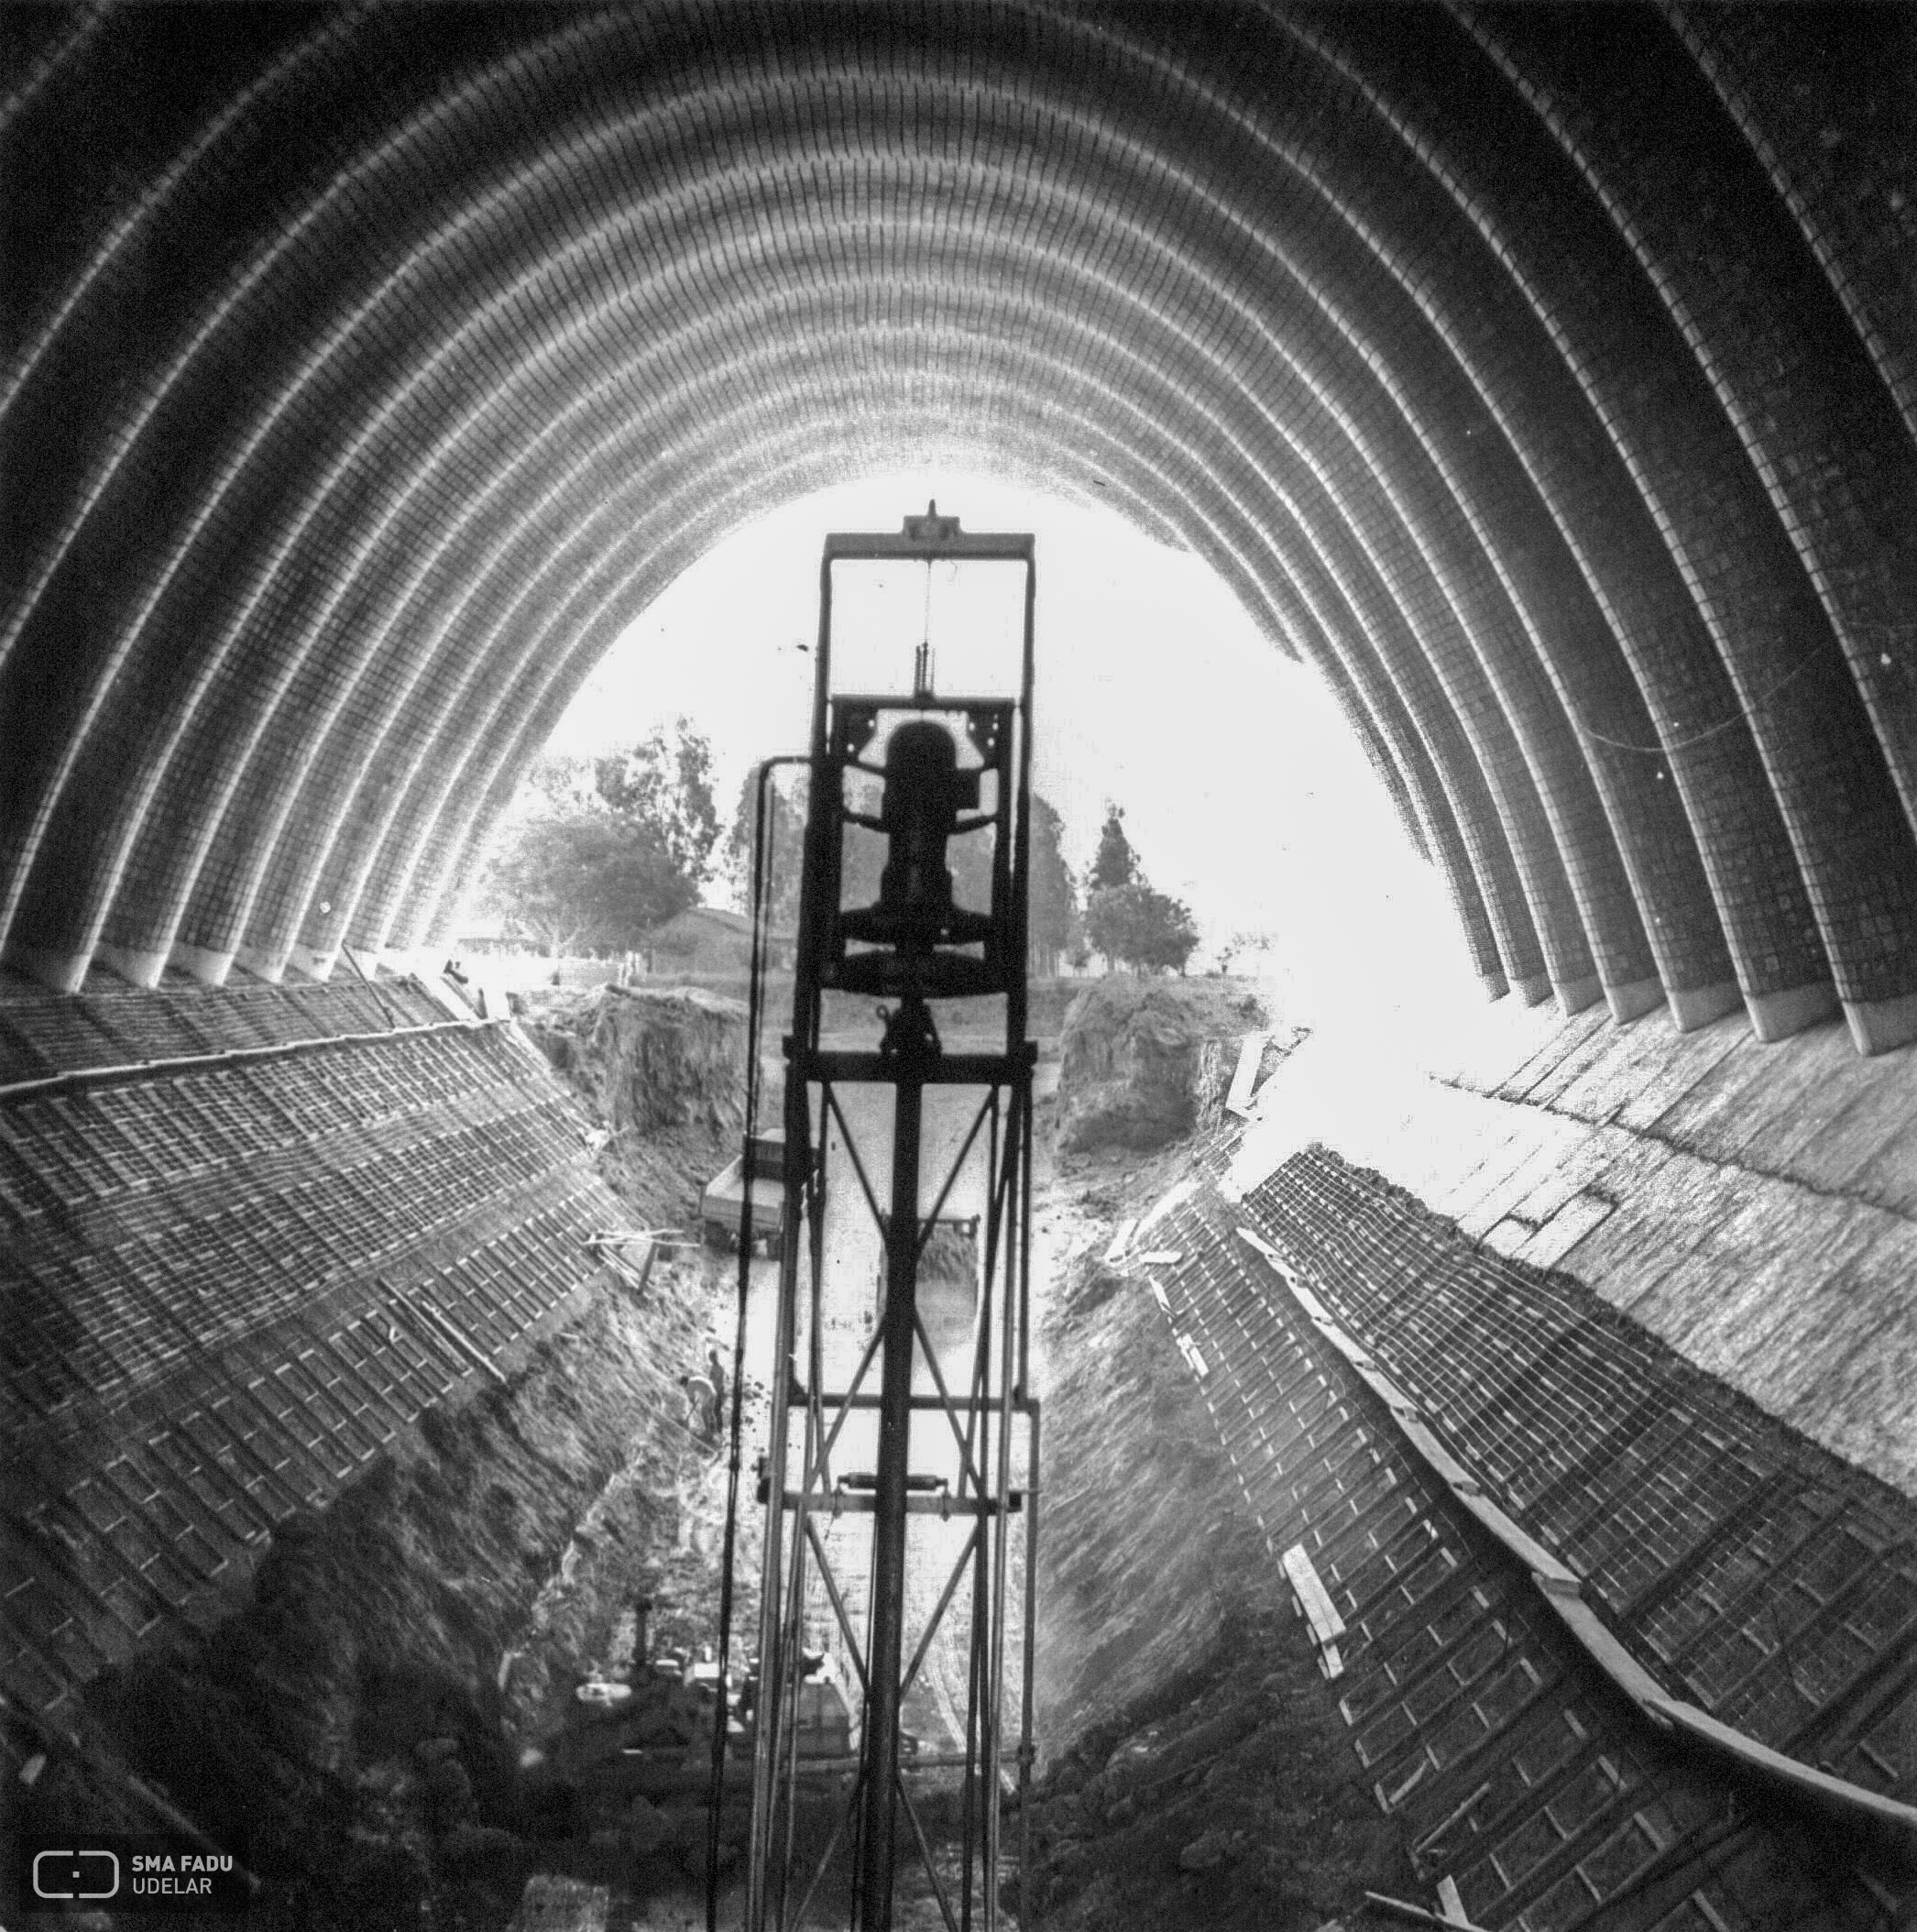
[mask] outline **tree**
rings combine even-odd
[[[541,755],[527,774],[520,792],[535,810],[541,807],[557,813],[592,804],[597,796],[594,779],[594,762],[589,756],[555,754]]]
[[[808,789],[808,773],[797,768],[774,775],[767,786],[769,837],[766,863],[767,917],[770,930],[790,934],[795,931],[802,884],[804,837]],[[755,766],[746,774],[724,848],[724,868],[730,880],[736,908],[750,917],[753,909],[750,904],[761,767]]]
[[[1261,954],[1269,950],[1274,943],[1272,933],[1262,928],[1237,929],[1217,947],[1218,970],[1221,975],[1229,974],[1234,960],[1244,954]]]
[[[1062,854],[1062,818],[1051,803],[1035,792],[1033,796],[1029,853],[1028,923],[1029,965],[1034,973],[1056,973],[1060,957],[1080,945],[1082,933],[1077,883]]]
[[[1085,929],[1091,945],[1111,962],[1123,962],[1141,971],[1170,968],[1182,971],[1199,938],[1189,907],[1150,886],[1140,860],[1123,829],[1123,808],[1111,801],[1088,879]]]
[[[683,716],[676,720],[670,737],[662,726],[638,746],[593,760],[594,789],[612,813],[655,832],[674,866],[696,888],[706,880],[721,828],[710,779],[710,741]]]
[[[683,718],[669,737],[662,729],[632,750],[593,759],[542,759],[529,776],[520,815],[500,838],[489,866],[485,897],[494,909],[549,952],[633,950],[649,930],[696,903],[720,829],[710,785],[710,746]]]
[[[1086,929],[1092,945],[1109,960],[1123,961],[1140,971],[1173,969],[1182,971],[1199,938],[1189,907],[1136,879],[1128,884],[1092,891],[1087,903]]]
[[[1101,831],[1099,844],[1088,874],[1088,893],[1128,885],[1140,876],[1138,859],[1123,829],[1123,808],[1108,800],[1106,818]]]
[[[594,805],[537,812],[509,835],[493,859],[487,894],[495,906],[552,956],[572,952],[630,950],[645,931],[696,902],[696,889],[678,870],[657,834]]]

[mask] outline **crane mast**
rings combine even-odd
[[[1004,1844],[1003,1800],[1030,1774],[1039,1406],[1030,1384],[1029,1316],[1033,1068],[1025,990],[1035,551],[1030,534],[970,534],[933,506],[894,533],[830,535],[825,542],[791,1035],[785,1039],[784,1205],[768,1449],[761,1469],[764,1527],[746,1923],[750,1932],[836,1924],[878,1932],[892,1927],[895,1883],[916,1861],[954,1932],[997,1927],[1024,1846]],[[958,615],[938,647],[963,665],[959,689],[937,689],[931,620],[935,580]],[[921,1801],[942,1782],[958,1827],[936,1857]],[[924,620],[904,628],[898,593],[924,572]],[[936,1708],[945,1737],[929,1742],[906,1728],[913,1704]],[[841,1660],[828,1695],[846,1710],[842,1731],[824,1725],[826,1657]],[[954,1345],[954,1289],[969,1298],[969,1326]],[[966,1035],[962,1051],[943,1043],[939,1020]],[[869,861],[883,851],[873,898]]]

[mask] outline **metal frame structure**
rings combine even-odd
[[[785,1199],[769,1443],[761,1487],[765,1514],[747,1921],[749,1932],[848,1921],[840,1898],[849,1872],[849,1924],[863,1932],[890,1927],[902,1818],[952,1932],[999,1924],[1003,1858],[1000,1803],[1010,1761],[1021,1801],[1016,1864],[1024,1871],[1023,1803],[1031,1766],[1039,1408],[1028,1380],[1033,1047],[1026,1037],[1026,906],[1035,564],[1031,536],[968,534],[934,508],[895,534],[829,535],[822,560],[810,792],[785,1099]],[[847,801],[848,774],[876,772],[860,759],[884,712],[958,719],[977,761],[947,787],[976,803],[977,774],[995,774],[991,810],[967,819],[945,805],[947,830],[994,832],[990,914],[950,906],[930,939],[893,930],[882,914],[839,906],[845,826],[890,827],[893,851],[907,842],[890,794],[883,826]],[[910,697],[831,692],[834,567],[845,562],[1021,562],[1024,567],[1022,659],[1017,699],[940,697],[932,691],[928,643],[920,643]],[[918,1277],[930,1235],[969,1161],[985,1178],[969,1360],[952,1375],[939,1359],[918,1303]],[[873,1218],[884,1250],[884,1292],[855,1370],[842,1387],[827,1388],[827,1202],[840,1187]],[[859,1731],[856,1759],[803,1756],[797,1716],[808,1623],[822,1597],[850,1666]],[[962,1749],[906,1759],[900,1710],[943,1632],[949,1641],[969,1609]],[[980,1095],[956,1158],[926,1200],[921,1128],[927,1089],[975,1089]],[[907,1768],[960,1773],[958,1869],[942,1877],[907,1780]],[[966,1526],[933,1608],[907,1647],[907,1565],[914,1535],[956,1520]],[[838,1091],[854,1081],[892,1088],[891,1181],[882,1202]],[[928,1001],[983,994],[1004,999],[1004,1037],[999,1051],[946,1052]],[[824,996],[836,989],[896,996],[876,1049],[827,1048],[821,1036]],[[870,1519],[873,1555],[862,1630],[820,1527],[846,1515]],[[1020,1688],[1008,1738],[1006,1661],[1015,1524],[1024,1527]],[[877,1469],[867,1476],[834,1467],[849,1422],[861,1411],[877,1412]],[[949,1433],[957,1475],[937,1480],[913,1469],[913,1418]],[[913,1392],[916,1352],[922,1351],[932,1389]]]

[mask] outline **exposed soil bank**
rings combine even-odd
[[[1040,1788],[1033,1805],[1028,1925],[1081,1932],[1173,1927],[1243,1928],[1243,1932],[1315,1932],[1336,1916],[1357,1924],[1366,1886],[1399,1896],[1417,1894],[1395,1823],[1382,1817],[1354,1775],[1340,1777],[1341,1763],[1353,1766],[1347,1733],[1336,1715],[1305,1636],[1287,1607],[1254,1600],[1232,1604],[1214,1641],[1188,1671],[1081,1737]]]
[[[243,1614],[96,1684],[81,1718],[93,1771],[58,1754],[17,1809],[20,1825],[82,1817],[130,1830],[153,1822],[119,1783],[118,1763],[150,1781],[266,1881],[250,1923],[266,1932],[492,1932],[510,1917],[528,1884],[608,1886],[620,1916],[688,1903],[700,1822],[637,1795],[590,1789],[575,1685],[627,1674],[637,1598],[651,1597],[652,1650],[713,1641],[724,1473],[708,1441],[688,1430],[681,1376],[704,1367],[709,1323],[730,1325],[713,1266],[689,1254],[660,1262],[644,1287],[611,1276],[555,1327],[402,1440],[330,1509],[281,1529]],[[1189,1163],[1177,1145],[1156,1156],[1070,1157],[1038,1202],[1060,1268],[1044,1287],[1047,1472],[1039,1696],[1047,1777],[1032,1806],[1035,1926],[1318,1925],[1364,1881],[1394,1890],[1390,1837],[1359,1788],[1343,1732],[1184,1368],[1141,1285],[1097,1266],[1114,1224],[1153,1200]],[[542,1003],[528,1028],[615,1136],[601,1163],[652,1225],[685,1219],[699,1183],[735,1149],[741,1123],[743,1011],[708,995],[609,990]],[[1081,1058],[1107,1092],[1134,1078],[1162,1111],[1173,1069],[1190,1120],[1212,1117],[1240,1037],[1264,1021],[1239,989],[1197,982],[1097,988],[1090,1009],[1179,1037],[1176,1052]],[[747,1507],[736,1631],[750,1630],[757,1517]]]
[[[1110,1147],[1150,1152],[1193,1133],[1208,1112],[1213,1119],[1243,1036],[1268,1026],[1265,1004],[1248,986],[1232,981],[1136,979],[1116,976],[1087,982],[1065,1014],[1057,1145],[1065,1152]]]
[[[248,1608],[199,1639],[153,1652],[89,1688],[82,1737],[94,1754],[152,1783],[265,1883],[248,1922],[257,1928],[479,1927],[503,1924],[531,1868],[553,1862],[539,1841],[573,1828],[520,1774],[520,1726],[542,1705],[547,1684],[570,1685],[608,1648],[621,1612],[641,1590],[671,1597],[687,1490],[704,1479],[710,1452],[685,1428],[676,1365],[693,1358],[701,1324],[684,1290],[659,1280],[640,1293],[609,1285],[563,1331],[547,1334],[462,1406],[433,1409],[329,1509],[282,1523],[257,1574]],[[74,1822],[77,1770],[58,1756],[15,1813],[17,1827]],[[111,1798],[117,1777],[94,1775],[118,1828],[153,1828],[151,1814]]]
[[[691,986],[667,989],[607,986],[578,993],[558,990],[523,996],[520,1019],[528,1036],[586,1103],[611,1137],[597,1158],[601,1175],[650,1226],[696,1226],[699,1190],[725,1162],[738,1154],[744,1127],[747,1010],[743,1003]]]
[[[1243,1599],[1265,1558],[1255,1525],[1241,1520],[1231,1476],[1205,1411],[1188,1389],[1189,1374],[1140,1282],[1098,1262],[1116,1223],[1173,1183],[1184,1163],[1176,1152],[1145,1165],[1112,1158],[1055,1179],[1047,1206],[1048,1233],[1065,1267],[1050,1285],[1040,1336],[1046,1365],[1045,1511],[1041,1559],[1037,1697],[1047,1758],[1188,1670],[1216,1643],[1231,1606]]]
[[[127,1667],[94,1679],[73,1718],[80,1751],[59,1747],[9,1808],[15,1828],[156,1829],[155,1809],[126,1784],[128,1773],[151,1786],[264,1882],[249,1922],[267,1932],[493,1927],[511,1916],[529,1872],[629,1871],[602,1818],[527,1750],[551,1740],[580,1680],[630,1662],[634,1599],[652,1597],[652,1642],[688,1649],[715,1636],[717,1515],[724,1492],[714,1444],[690,1428],[683,1376],[704,1369],[714,1291],[701,1257],[661,1260],[641,1286],[634,1247],[516,1347],[400,1435],[330,1507],[280,1523],[242,1610],[200,1635],[144,1649]],[[558,995],[530,1028],[610,1133],[601,1169],[648,1222],[685,1218],[699,1184],[739,1143],[743,1101],[744,1010],[703,993],[637,994]]]
[[[1269,1025],[1251,989],[1222,982],[1112,981],[1087,987],[1068,1022],[1057,1114],[1059,1148],[1043,1195],[1041,1238],[1053,1256],[1040,1339],[1046,1367],[1046,1477],[1037,1693],[1044,1774],[1029,1806],[1028,1925],[1077,1932],[1156,1932],[1183,1927],[1312,1932],[1331,1919],[1362,1923],[1364,1889],[1412,1896],[1416,1882],[1395,1823],[1379,1814],[1283,1575],[1248,1511],[1196,1384],[1139,1270],[1102,1262],[1115,1229],[1196,1173],[1192,1127],[1215,1125],[1243,1036]]]
[[[1282,1573],[1248,1512],[1193,1379],[1140,1275],[1107,1268],[1100,1259],[1119,1220],[1148,1205],[1189,1172],[1189,1149],[1175,1148],[1143,1165],[1118,1158],[1063,1162],[1047,1203],[1051,1238],[1068,1257],[1054,1286],[1044,1338],[1048,1367],[1046,1531],[1042,1545],[1039,1703],[1045,1772],[1030,1807],[1029,1925],[1074,1932],[1160,1932],[1167,1927],[1244,1927],[1246,1932],[1311,1932],[1333,1917],[1361,1924],[1364,1890],[1416,1895],[1397,1825],[1378,1813]]]

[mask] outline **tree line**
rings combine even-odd
[[[759,787],[757,768],[748,774],[728,823],[722,818],[714,791],[710,741],[684,717],[628,749],[590,757],[549,755],[539,761],[492,850],[481,902],[512,932],[549,955],[639,950],[655,929],[719,889],[743,912],[749,909]],[[1081,883],[1063,856],[1063,819],[1048,799],[1032,796],[1028,915],[1030,965],[1035,974],[1057,973],[1065,961],[1082,967],[1092,952],[1139,971],[1183,970],[1199,937],[1189,907],[1151,886],[1123,829],[1123,808],[1110,804],[1095,855]],[[807,776],[802,767],[778,772],[767,788],[766,910],[772,932],[789,937],[797,928]],[[848,905],[875,901],[886,850],[881,833],[851,826],[845,851],[843,894]],[[988,836],[954,839],[948,851],[958,903],[980,908],[989,905],[991,853]]]
[[[1035,792],[1031,803],[1030,862],[1027,917],[1028,965],[1035,975],[1053,975],[1083,944],[1077,882],[1062,853],[1063,819],[1049,801]],[[796,928],[809,776],[801,767],[776,774],[767,788],[767,921],[773,931],[790,933]],[[883,836],[864,826],[848,825],[842,860],[841,903],[854,906],[876,902],[886,851]],[[946,849],[956,904],[981,911],[990,907],[992,851],[990,836],[968,835],[953,840]],[[738,904],[744,910],[749,901],[757,793],[757,771],[748,775],[727,846],[727,862],[738,883]],[[875,814],[879,804],[876,780],[852,804],[855,809]]]
[[[1200,937],[1188,905],[1151,886],[1123,828],[1124,808],[1108,801],[1107,814],[1088,874],[1084,930],[1090,947],[1112,963],[1123,963],[1141,972],[1171,970],[1182,973]]]
[[[662,726],[630,749],[590,757],[549,754],[537,762],[492,850],[481,902],[514,933],[551,956],[636,950],[652,930],[700,902],[723,829],[712,785],[710,741],[683,718],[669,730]]]

